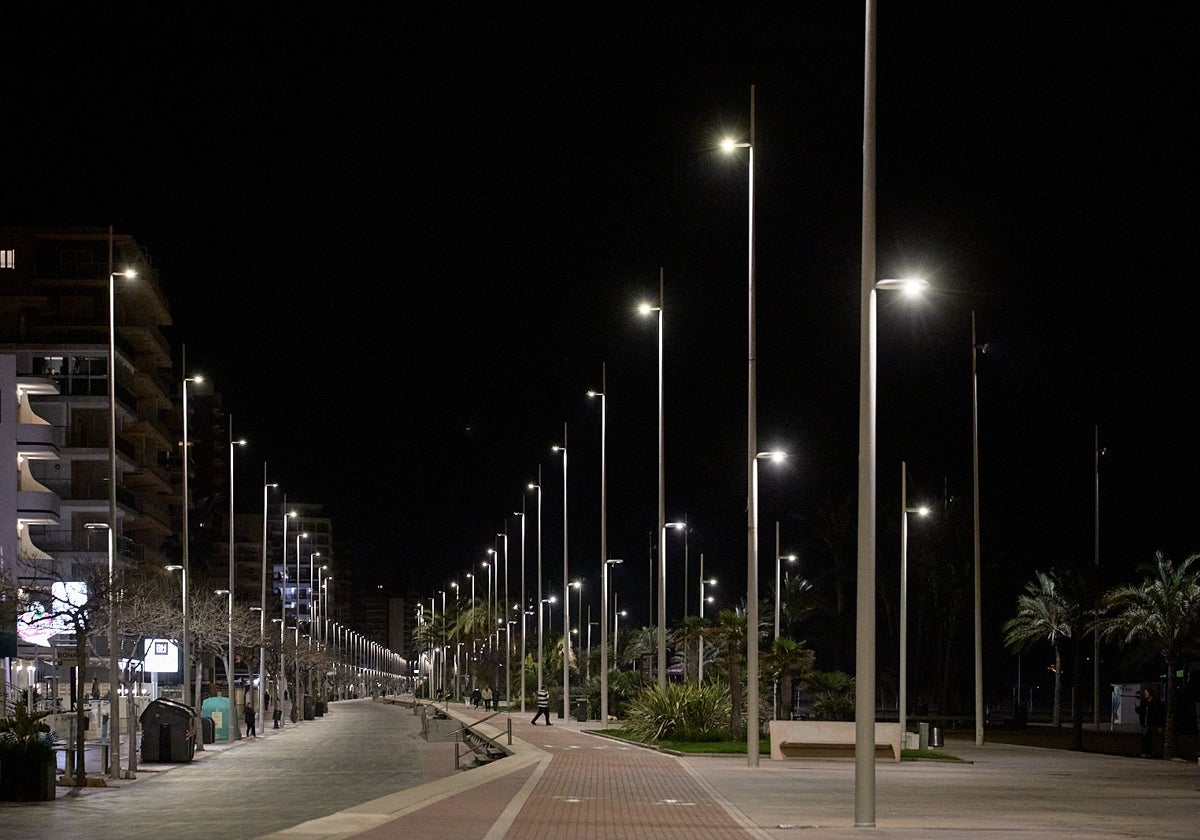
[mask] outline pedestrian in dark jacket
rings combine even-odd
[[[1153,747],[1154,733],[1161,724],[1161,704],[1154,690],[1149,687],[1143,687],[1138,703],[1135,708],[1142,726],[1141,757],[1151,757],[1153,753]]]
[[[244,718],[248,736],[252,738],[256,738],[256,730],[255,726],[256,716],[256,711],[250,701],[246,701],[244,708]]]

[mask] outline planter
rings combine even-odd
[[[57,768],[53,752],[48,756],[39,754],[29,755],[13,751],[0,756],[0,801],[53,801],[56,797],[57,786],[56,782]]]

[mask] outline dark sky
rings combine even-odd
[[[548,450],[569,424],[569,553],[595,593],[599,550],[599,409],[585,394],[608,368],[609,555],[623,558],[620,592],[644,624],[656,499],[656,327],[634,310],[665,278],[666,516],[689,519],[689,582],[703,551],[707,570],[745,592],[747,159],[715,153],[723,132],[746,137],[751,84],[757,91],[755,162],[759,442],[794,454],[782,472],[764,466],[760,499],[765,583],[778,519],[784,548],[806,544],[813,509],[856,490],[863,118],[864,9],[837,3],[625,4],[590,12],[551,6],[362,9],[350,4],[114,13],[85,19],[55,3],[5,25],[2,213],[5,224],[114,225],[150,250],[192,367],[212,375],[238,428],[255,442],[240,498],[255,499],[263,458],[290,498],[327,503],[363,571],[425,596],[478,561],[507,522],[515,561],[524,484],[543,469],[543,554],[550,587],[561,586],[562,462]],[[1102,563],[1117,578],[1161,549],[1178,559],[1198,550],[1193,356],[1196,51],[1181,5],[882,3],[878,44],[877,276],[925,275],[935,289],[916,309],[887,294],[879,301],[879,565],[894,570],[900,459],[908,461],[914,497],[971,495],[971,313],[989,350],[978,363],[984,585],[1002,613],[1035,569],[1089,562],[1093,555],[1095,426],[1102,441]],[[684,541],[670,537],[673,582]]]

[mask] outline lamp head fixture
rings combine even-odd
[[[756,454],[756,460],[769,460],[776,463],[781,462],[787,458],[788,454],[782,451],[764,451]]]
[[[750,148],[751,144],[748,142],[741,142],[737,141],[732,138],[726,137],[720,143],[721,150],[726,153],[732,153],[735,149],[744,148]]]

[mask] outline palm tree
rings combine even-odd
[[[1067,600],[1056,576],[1053,571],[1049,573],[1036,572],[1036,581],[1027,584],[1026,593],[1017,597],[1017,615],[1003,624],[1006,645],[1013,650],[1030,647],[1039,640],[1046,639],[1051,643],[1055,658],[1055,673],[1052,723],[1056,728],[1061,722],[1061,672],[1062,668],[1060,644],[1062,639],[1071,637],[1079,614],[1078,605]]]
[[[1111,590],[1104,596],[1103,603],[1111,613],[1103,621],[1106,637],[1118,639],[1122,644],[1143,643],[1153,648],[1165,663],[1167,676],[1167,710],[1164,728],[1164,757],[1171,758],[1176,755],[1175,723],[1177,699],[1175,689],[1176,669],[1189,645],[1194,643],[1200,630],[1200,574],[1190,569],[1200,555],[1192,555],[1175,567],[1160,551],[1155,553],[1155,564],[1146,570],[1151,573],[1141,584],[1121,586]]]
[[[684,618],[673,634],[673,642],[678,645],[684,655],[685,675],[685,680],[694,681],[698,680],[699,646],[699,640],[708,622],[698,616],[689,615]]]
[[[746,644],[746,613],[739,608],[719,610],[715,626],[705,629],[705,638],[713,643],[715,649],[713,653],[715,662],[724,670],[730,690],[731,700],[730,731],[733,738],[743,729],[742,714],[743,691],[741,663]]]
[[[806,648],[805,643],[782,636],[774,640],[772,647],[765,657],[766,670],[779,682],[781,708],[790,712],[793,696],[793,685],[797,682],[802,683],[812,671],[815,659],[815,652]]]

